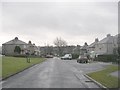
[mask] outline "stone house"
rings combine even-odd
[[[51,46],[41,46],[43,47],[39,47],[39,51],[40,50],[42,55],[53,54],[51,55],[59,56],[59,51],[58,47],[54,46],[55,47]],[[64,55],[69,53],[72,54],[74,49],[77,47],[75,46],[63,46],[59,49],[61,49],[61,54]],[[77,51],[75,51],[76,52],[77,54]],[[79,49],[79,46],[78,47]],[[80,52],[78,52],[78,53],[79,53]]]
[[[40,55],[40,51],[38,47],[33,43],[33,45],[31,41],[29,41],[27,45],[27,51],[28,49],[31,55],[35,55],[39,56]]]
[[[6,55],[11,56],[15,55],[15,52],[14,51],[16,46],[19,46],[21,49],[23,54],[25,52],[23,50],[27,47],[27,43],[24,42],[18,39],[18,37],[15,37],[15,39],[9,41],[3,44],[2,45],[2,55]]]
[[[114,47],[113,52],[114,54],[118,54],[118,47],[120,47],[120,34],[116,34],[118,35],[115,35],[113,41],[114,39]]]
[[[41,55],[45,56],[46,55],[53,55],[54,53],[54,49],[53,51],[54,47],[52,46],[42,46],[40,47],[39,45],[39,50],[41,51]]]
[[[64,46],[63,49],[63,54],[62,52],[63,55],[68,54],[72,54],[74,49],[77,47],[73,45],[69,46]]]
[[[84,55],[88,53],[88,45],[85,41],[85,43],[80,49],[80,55]]]
[[[97,37],[95,40],[95,41],[88,46],[88,51],[89,53],[95,51],[95,46],[99,41]]]
[[[103,39],[99,41],[99,42],[95,44],[95,52],[97,55],[101,55],[105,54],[106,55],[113,54],[114,52],[114,48],[117,46],[114,46],[118,44],[117,43],[115,37],[110,35],[111,34],[107,34],[107,36]],[[116,44],[115,45],[115,43],[116,43]]]
[[[14,51],[16,46],[19,46],[21,48],[21,52],[20,55],[25,55],[27,50],[31,51],[30,52],[31,55],[33,52],[37,55],[39,55],[39,51],[37,47],[37,46],[34,45],[30,43],[25,43],[25,42],[18,39],[18,37],[14,37],[16,38],[14,39],[2,44],[2,55],[11,56],[17,55],[16,54]]]
[[[78,45],[73,49],[72,53],[75,54],[79,55],[80,54],[80,50],[81,46],[79,45]]]

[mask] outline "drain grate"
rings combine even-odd
[[[88,81],[84,81],[87,82],[94,82],[90,80],[86,80]]]

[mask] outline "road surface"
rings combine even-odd
[[[61,60],[57,58],[50,58],[44,62],[36,65],[20,73],[9,78],[4,81],[3,82],[2,87],[5,88],[99,88],[99,87],[84,76],[84,74],[88,71],[93,71],[93,68],[96,69],[104,67],[99,64],[99,67],[97,64],[96,68],[92,65],[91,67],[90,64],[80,64],[75,61],[77,60],[71,60],[73,61],[67,60]],[[90,65],[90,69],[89,67]],[[84,66],[84,70],[83,68]]]

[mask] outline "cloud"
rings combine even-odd
[[[105,2],[101,3],[95,2],[90,3],[86,2],[60,2],[41,2],[37,3],[29,2],[18,2],[20,3],[12,2],[5,2],[1,5],[3,5],[2,16],[3,14],[3,28],[2,32],[6,33],[6,32],[10,34],[11,35],[14,33],[20,36],[22,35],[24,37],[32,39],[40,45],[39,42],[44,43],[44,42],[48,42],[52,43],[54,39],[58,36],[60,36],[64,38],[69,41],[70,44],[80,44],[84,41],[91,43],[93,42],[95,37],[102,38],[108,33],[115,34],[113,35],[117,34],[117,22],[118,18],[117,17],[118,13],[117,8],[117,3],[113,2]]]

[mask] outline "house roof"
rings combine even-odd
[[[85,45],[80,48],[81,49],[87,49],[87,47],[89,46]]]
[[[95,47],[96,42],[94,42],[87,47]]]
[[[116,44],[120,45],[120,33],[114,36],[114,40],[115,44]]]
[[[100,41],[99,40],[98,44],[109,43],[113,43],[114,36],[113,38],[113,36],[110,36],[106,37]]]
[[[2,45],[7,44],[9,45],[10,44],[28,44],[20,40],[16,37],[16,38],[5,43]]]

